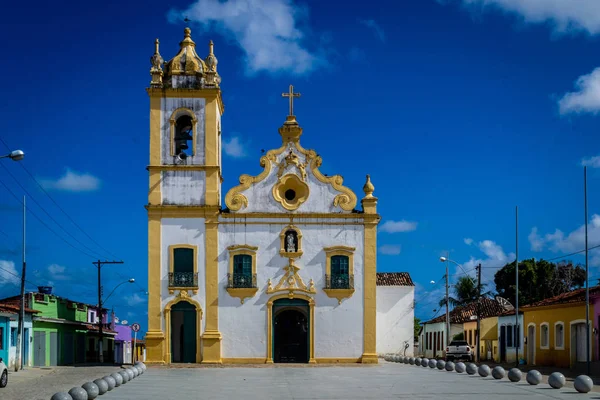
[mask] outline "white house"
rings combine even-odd
[[[377,198],[373,196],[374,188],[368,175],[361,200],[339,175],[328,175],[320,170],[322,160],[316,151],[304,148],[300,143],[303,131],[293,112],[293,100],[299,96],[291,86],[285,96],[289,102],[289,112],[282,126],[273,132],[274,149],[264,152],[258,161],[261,168],[240,176],[239,181],[222,196],[222,169],[224,164],[221,154],[223,101],[212,41],[205,59],[198,56],[190,29],[186,27],[178,54],[165,64],[160,54],[157,40],[151,68],[150,99],[150,145],[148,213],[148,248],[149,276],[148,331],[146,335],[147,363],[189,362],[194,363],[353,362],[378,363],[378,329],[383,330],[381,348],[402,346],[410,328],[407,306],[412,300],[412,288],[377,289]],[[378,302],[379,292],[386,298],[387,307]],[[378,319],[378,311],[388,308],[387,316]]]
[[[498,337],[500,362],[515,363],[516,359],[517,344],[518,345],[520,358],[523,358],[525,353],[524,344],[524,334],[516,332],[516,323],[515,310],[507,311],[498,316]],[[523,324],[523,313],[519,312],[519,325],[522,330]]]
[[[409,274],[404,272],[396,273],[377,273],[377,351],[380,356],[389,353],[399,354],[410,356],[414,355],[414,284]]]

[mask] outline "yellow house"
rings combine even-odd
[[[507,311],[496,300],[482,297],[479,311],[481,320],[480,322],[481,336],[479,340],[480,360],[492,360],[497,361],[498,347],[498,317],[502,312]],[[464,339],[471,345],[476,355],[477,335],[477,302],[467,306],[473,311],[468,321],[463,323]]]
[[[528,364],[533,365],[563,367],[573,367],[578,362],[586,362],[586,334],[585,289],[578,289],[522,307],[524,314],[525,338],[525,355]],[[594,326],[594,309],[591,303],[590,308],[590,360],[595,353],[594,349],[595,345],[593,338]],[[589,292],[599,292],[600,287],[592,287]]]

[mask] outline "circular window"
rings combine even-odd
[[[293,201],[294,200],[296,196],[296,192],[292,189],[289,189],[285,191],[284,195],[287,201]]]

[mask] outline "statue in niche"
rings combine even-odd
[[[297,234],[295,231],[291,230],[286,233],[286,252],[296,252],[297,250]]]

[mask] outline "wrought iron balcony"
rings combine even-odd
[[[353,275],[325,275],[326,279],[325,289],[354,289],[354,279]]]
[[[244,274],[232,273],[234,274],[228,273],[228,284],[227,288],[257,288],[257,279],[256,274]]]
[[[184,288],[194,288],[198,287],[198,273],[188,272],[170,272],[169,275],[169,287]]]

